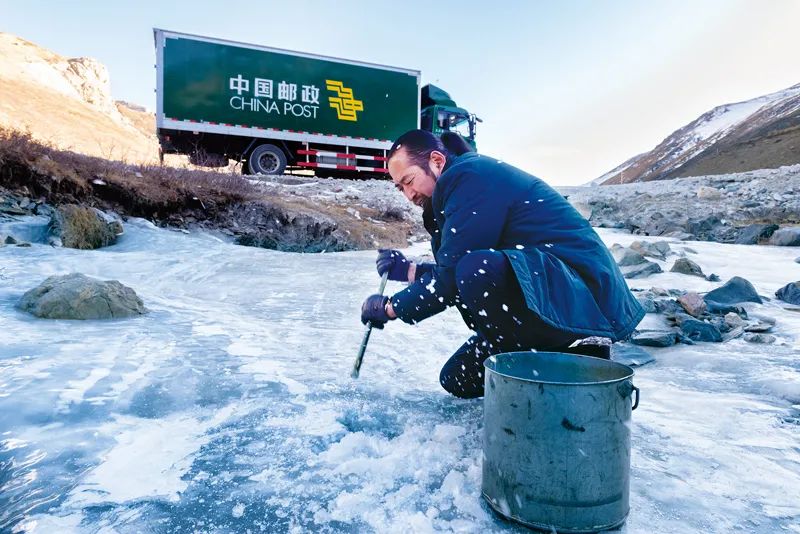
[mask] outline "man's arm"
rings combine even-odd
[[[390,299],[392,310],[403,322],[415,323],[442,311],[448,306],[454,304],[457,291],[455,271],[460,259],[470,251],[490,249],[497,246],[504,226],[509,205],[513,199],[505,198],[491,182],[472,172],[464,172],[441,183],[443,199],[441,203],[445,212],[444,225],[442,229],[442,244],[436,255],[437,262],[430,271],[418,276],[416,281]]]

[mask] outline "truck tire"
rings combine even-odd
[[[287,164],[287,160],[286,156],[282,150],[276,146],[271,144],[260,144],[252,151],[248,157],[248,169],[251,174],[276,175],[282,175]]]

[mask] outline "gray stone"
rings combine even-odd
[[[734,242],[737,244],[758,244],[763,239],[769,239],[780,226],[773,224],[752,224],[740,230]]]
[[[712,273],[705,277],[707,281],[716,282],[720,281],[720,277],[716,274]]]
[[[800,263],[800,257],[795,258],[795,263]]]
[[[644,256],[652,257],[657,259],[664,260],[671,251],[668,241],[646,242],[648,241],[634,241],[630,246],[630,248],[638,252]]]
[[[630,341],[635,345],[657,347],[666,347],[674,345],[677,339],[676,333],[672,331],[644,331],[633,336]]]
[[[10,245],[14,245],[18,244],[18,242],[14,237],[9,235],[10,236],[6,236],[4,240],[4,243]]]
[[[705,302],[699,294],[692,292],[683,295],[678,298],[677,301],[686,312],[695,317],[699,317],[706,311],[707,307]]]
[[[680,324],[681,332],[691,340],[701,342],[718,342],[722,341],[722,337],[721,333],[714,325],[695,319],[685,319]]]
[[[780,246],[800,246],[800,227],[790,227],[786,228],[783,228],[776,230],[769,240],[769,245]]]
[[[634,367],[643,365],[655,361],[655,357],[647,351],[638,346],[625,343],[614,343],[611,348],[611,360]]]
[[[669,272],[674,272],[682,274],[704,277],[701,267],[693,261],[687,258],[678,258],[675,262]]]
[[[800,305],[800,281],[796,282],[790,283],[776,291],[775,294],[777,298],[785,302],[795,305]]]
[[[745,324],[744,328],[745,332],[751,332],[760,333],[769,332],[774,326],[765,322],[757,321],[757,322]]]
[[[733,312],[728,312],[730,313],[725,314],[724,319],[725,323],[732,329],[739,327],[743,327],[745,325],[745,321],[737,314]]]
[[[146,312],[143,303],[133,290],[116,281],[102,281],[77,273],[67,275],[50,277],[37,287],[26,292],[16,307],[41,318],[58,319],[104,319],[130,317],[141,315]]]
[[[742,302],[751,302],[762,303],[762,299],[758,295],[755,289],[751,283],[745,279],[740,277],[733,277],[721,287],[713,290],[705,295],[706,302],[714,302],[718,304],[736,304]]]
[[[769,334],[757,333],[749,333],[744,335],[744,340],[752,343],[765,344],[774,344],[777,338],[773,335]]]
[[[639,303],[645,311],[647,313],[657,313],[658,311],[654,299],[651,297],[636,297]]]
[[[707,294],[704,299],[707,305],[707,313],[722,315],[729,313],[735,313],[743,318],[747,318],[747,312],[743,307],[729,304],[721,304],[708,299]]]
[[[625,278],[629,279],[646,277],[652,274],[661,273],[662,269],[657,263],[646,261],[646,262],[638,265],[634,265],[629,267],[625,267],[621,269]]]
[[[648,262],[644,256],[638,252],[634,250],[630,249],[624,249],[618,253],[618,258],[617,262],[619,266],[624,267],[628,266],[639,265]]]
[[[723,342],[727,342],[742,336],[745,333],[743,327],[736,327],[727,333],[723,334],[722,339]]]

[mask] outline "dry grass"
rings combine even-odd
[[[183,226],[190,220],[211,227],[225,228],[237,233],[238,222],[230,217],[232,213],[241,213],[241,206],[255,204],[270,208],[264,213],[278,213],[283,225],[295,231],[302,226],[304,220],[326,220],[326,227],[334,230],[342,249],[370,249],[378,246],[391,247],[405,246],[413,228],[410,222],[397,219],[397,215],[359,206],[360,218],[354,217],[344,205],[328,204],[255,186],[238,174],[150,164],[132,164],[61,150],[33,139],[29,133],[14,131],[0,127],[0,187],[42,200],[52,205],[76,204],[114,211],[119,214],[146,218],[163,225]],[[266,221],[256,221],[258,227]]]
[[[8,187],[27,186],[35,196],[44,196],[49,203],[58,204],[74,201],[84,201],[94,197],[121,204],[125,212],[132,215],[149,216],[148,209],[179,208],[187,203],[202,206],[206,203],[224,203],[255,199],[259,194],[248,181],[237,175],[152,164],[131,164],[58,149],[45,143],[34,140],[29,132],[20,132],[0,127],[0,182]]]

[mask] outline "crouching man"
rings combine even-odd
[[[446,390],[457,397],[472,398],[483,396],[483,362],[488,356],[502,352],[528,350],[569,352],[608,357],[609,347],[571,347],[577,341],[592,335],[618,341],[628,337],[645,313],[632,295],[611,255],[591,226],[561,195],[539,179],[501,161],[472,152],[451,158],[438,137],[426,131],[414,130],[402,135],[389,151],[388,168],[393,181],[411,202],[432,209],[434,222],[431,241],[435,264],[411,263],[398,251],[380,250],[377,265],[380,275],[388,271],[390,280],[409,281],[409,287],[389,297],[372,294],[362,305],[362,320],[380,328],[395,317],[412,325],[455,305],[474,334],[443,366],[439,380]]]

